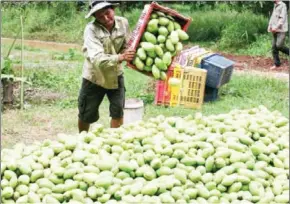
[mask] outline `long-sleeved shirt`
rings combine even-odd
[[[116,16],[114,26],[111,32],[110,32],[103,26],[96,21],[90,22],[86,27],[84,33],[84,43],[82,48],[85,59],[82,76],[86,79],[94,83],[107,89],[118,89],[118,76],[122,74],[123,72],[121,64],[118,61],[118,54],[122,52],[125,48],[130,36],[130,32],[129,27],[128,20],[124,18]]]
[[[274,5],[274,7],[269,23],[268,28],[268,32],[271,32],[271,28],[272,29],[276,30],[276,32],[287,32],[288,30],[288,24],[287,9],[286,4],[283,2],[281,1]]]

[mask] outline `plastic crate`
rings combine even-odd
[[[229,82],[231,78],[232,75],[234,62],[224,57],[217,54],[213,54],[213,55],[203,58],[201,64],[201,68],[207,70],[207,78],[206,85],[213,88],[218,88],[223,85]]]
[[[174,70],[173,66],[170,66],[167,72],[167,80],[165,81],[159,80],[156,82],[155,99],[154,101],[155,105],[162,105],[169,106],[170,102],[170,91],[168,86],[168,82],[169,78],[173,76],[173,72]]]
[[[207,75],[207,71],[205,70],[200,69],[196,68],[190,68],[184,70],[182,85],[182,88],[180,94],[180,99],[179,104],[182,106],[189,108],[201,108],[202,104],[203,104],[205,84]]]
[[[207,52],[199,56],[195,59],[194,66],[200,68],[201,68],[201,61],[205,58],[214,54],[215,53],[213,53],[209,51],[207,51]]]
[[[180,88],[175,87],[171,89],[171,93],[170,106],[182,106],[188,108],[201,108],[202,104],[203,104],[204,92],[205,85],[207,72],[206,70],[190,67],[184,67],[184,69],[182,69],[176,68],[175,70],[174,77],[182,79],[181,80],[181,84]]]
[[[155,105],[162,105],[174,107],[175,106],[182,106],[188,108],[201,108],[203,102],[205,89],[205,85],[207,72],[206,70],[190,67],[181,68],[177,65],[174,66],[176,67],[172,66],[168,72],[168,78],[173,77],[181,79],[181,83],[180,87],[168,87],[168,80],[164,81],[158,81],[156,84]]]
[[[170,8],[163,6],[162,6],[155,2],[153,2],[150,4],[145,5],[143,10],[140,16],[136,26],[132,34],[126,47],[134,49],[137,49],[141,40],[142,36],[145,31],[151,15],[154,11],[160,11],[172,17],[180,24],[183,31],[187,31],[188,27],[189,27],[191,22],[191,18],[185,16]],[[153,77],[152,73],[140,70],[131,62],[127,62],[128,67],[148,76]],[[174,61],[175,57],[174,55],[172,58],[172,62]]]
[[[180,88],[182,87],[171,87],[170,90],[170,106],[175,106],[179,104],[180,98],[179,99],[180,95]],[[184,71],[180,66],[176,66],[174,69],[173,73],[173,77],[177,78],[182,80],[183,76],[183,71]]]
[[[205,93],[204,102],[210,102],[214,101],[218,99],[218,93],[219,89],[215,88],[212,88],[207,86],[205,88]]]

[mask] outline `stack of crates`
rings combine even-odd
[[[204,101],[207,102],[216,100],[218,97],[218,92],[220,87],[225,84],[229,82],[231,78],[233,72],[233,68],[234,62],[224,57],[217,54],[213,54],[203,58],[201,61],[200,67],[203,69],[207,70],[207,77],[205,91],[205,96]]]
[[[181,85],[178,87],[172,87],[168,86],[168,81],[163,82],[165,89],[162,90],[160,89],[162,82],[158,81],[156,88],[156,93],[157,99],[155,99],[155,105],[162,105],[174,107],[175,106],[182,106],[188,108],[194,108],[198,109],[202,107],[204,97],[205,87],[206,78],[207,72],[206,70],[190,67],[179,68],[181,67],[176,65],[171,71],[172,76],[181,80]],[[160,97],[161,95],[164,103],[160,102]]]

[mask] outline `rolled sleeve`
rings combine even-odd
[[[95,35],[94,31],[88,27],[86,30],[84,39],[85,39],[84,43],[87,53],[87,58],[94,66],[95,67],[102,69],[105,68],[114,68],[118,66],[118,55],[116,54],[105,54],[103,45],[102,44],[100,40],[101,39],[96,38]]]

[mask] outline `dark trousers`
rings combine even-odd
[[[286,33],[284,32],[280,32],[282,33],[273,33],[272,49],[272,53],[274,61],[274,63],[276,66],[280,66],[281,64],[279,56],[279,51],[280,51],[289,56],[289,48],[284,45],[285,37],[286,39]]]

